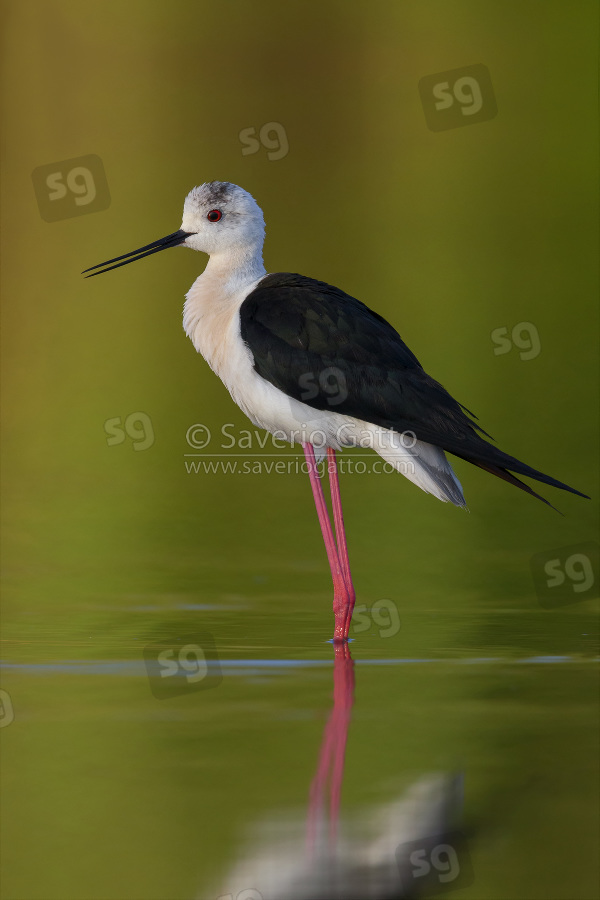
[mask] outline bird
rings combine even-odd
[[[262,210],[249,192],[231,182],[209,181],[193,188],[185,198],[181,228],[140,248],[86,269],[82,274],[91,278],[172,247],[183,246],[209,255],[207,266],[186,294],[182,326],[195,347],[224,384],[237,405],[255,425],[288,442],[302,445],[333,583],[334,643],[348,642],[356,594],[351,574],[340,491],[336,453],[348,447],[370,448],[425,492],[458,507],[466,507],[463,490],[446,454],[463,459],[552,506],[516,475],[521,475],[589,499],[587,495],[497,449],[472,413],[427,373],[389,321],[343,290],[314,278],[287,272],[267,273],[262,259],[266,227]],[[326,460],[334,525],[330,520],[319,465]]]

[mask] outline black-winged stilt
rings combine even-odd
[[[517,473],[581,496],[588,496],[500,451],[481,437],[485,432],[468,417],[473,415],[427,374],[389,322],[340,289],[308,277],[287,273],[267,274],[263,263],[264,217],[254,198],[239,186],[225,182],[209,182],[193,189],[185,199],[181,229],[147,245],[84,271],[99,274],[179,244],[209,254],[209,262],[186,296],[183,323],[187,335],[228,389],[235,402],[255,424],[292,443],[302,443],[334,585],[334,641],[347,641],[355,596],[350,571],[337,472],[336,451],[353,446],[370,447],[419,487],[445,502],[466,506],[462,488],[446,457],[446,450],[548,503],[511,473]],[[330,522],[317,463],[327,455],[335,533]]]

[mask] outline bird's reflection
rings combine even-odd
[[[355,690],[354,664],[348,643],[336,644],[334,646],[334,675],[333,706],[324,731],[317,769],[311,785],[307,824],[307,848],[310,855],[314,855],[316,848],[322,844],[324,839],[324,822],[326,817],[325,790],[329,778],[329,844],[333,852],[337,835],[346,746]]]
[[[210,900],[368,900],[403,900],[418,896],[425,884],[415,879],[414,859],[427,860],[437,850],[434,864],[441,881],[454,878],[458,866],[455,843],[440,843],[442,836],[454,835],[462,800],[462,777],[441,773],[425,776],[414,783],[400,796],[362,815],[359,822],[340,820],[340,802],[346,747],[355,691],[355,672],[349,644],[334,645],[333,706],[324,730],[316,771],[310,787],[307,816],[273,817],[251,832],[246,850],[223,880],[221,890],[210,894]]]

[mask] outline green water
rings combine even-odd
[[[227,878],[247,829],[274,815],[306,808],[332,695],[331,597],[328,568],[305,474],[189,474],[187,430],[200,423],[212,430],[211,452],[223,454],[221,432],[254,431],[181,331],[182,298],[206,259],[180,249],[86,282],[80,270],[178,229],[183,198],[192,185],[215,178],[237,182],[255,195],[267,217],[266,269],[298,271],[338,284],[378,310],[396,326],[428,371],[477,415],[502,448],[593,496],[592,502],[543,488],[564,516],[458,460],[470,513],[440,504],[397,475],[343,474],[342,491],[358,605],[389,610],[393,634],[374,621],[353,636],[356,694],[348,736],[341,813],[345,819],[382,804],[432,772],[465,773],[463,821],[473,867],[473,884],[453,892],[459,898],[593,898],[598,887],[598,601],[591,590],[548,609],[541,604],[531,572],[534,554],[565,560],[598,539],[597,218],[595,101],[597,9],[586,2],[346,4],[71,3],[61,1],[6,4],[3,225],[4,452],[3,469],[4,578],[2,687],[10,697],[2,724],[3,897],[9,900],[182,900],[228,894]],[[489,68],[499,113],[488,121],[438,132],[428,130],[416,86],[422,77],[477,63]],[[147,645],[200,631],[211,633],[224,677],[215,688],[159,700],[152,693],[142,657]],[[33,169],[88,154],[100,156],[111,192],[109,208],[52,222],[43,221],[31,184]],[[239,132],[271,122],[283,125],[290,152],[270,161],[265,147],[244,156]],[[495,355],[493,333],[521,323],[540,351],[527,360],[518,347]],[[108,444],[107,420],[120,420],[124,441]],[[244,452],[264,460],[257,438]],[[282,451],[291,464],[298,447]]]

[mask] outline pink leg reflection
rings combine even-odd
[[[329,778],[329,833],[331,850],[336,842],[347,737],[354,697],[355,680],[354,675],[354,663],[347,643],[334,644],[334,676],[333,707],[324,731],[317,770],[311,785],[307,824],[307,846],[310,853],[314,852],[321,825],[324,821],[325,789]]]

